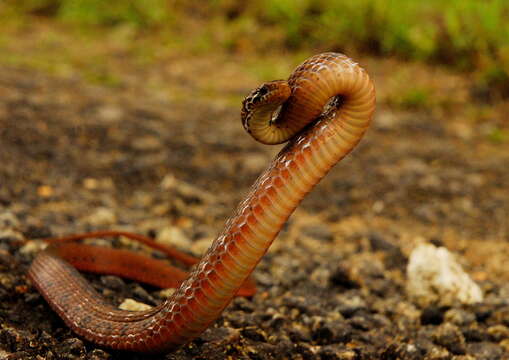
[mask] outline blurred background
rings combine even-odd
[[[28,286],[24,274],[33,253],[19,251],[25,239],[112,228],[151,235],[198,256],[203,253],[245,192],[279,149],[255,143],[243,130],[239,118],[241,99],[262,81],[287,78],[294,67],[313,54],[326,51],[344,52],[361,64],[373,78],[377,89],[377,111],[373,125],[356,150],[329,174],[301,205],[256,271],[261,294],[248,302],[237,301],[217,326],[224,329],[264,328],[273,338],[247,331],[230,343],[215,342],[210,336],[179,352],[181,358],[193,358],[192,346],[220,358],[228,348],[234,358],[243,358],[248,343],[260,353],[281,343],[312,357],[326,350],[325,345],[341,343],[367,358],[379,358],[383,350],[395,354],[403,348],[389,348],[396,337],[420,347],[421,354],[433,354],[437,335],[421,346],[414,338],[431,313],[433,326],[441,324],[445,309],[419,310],[404,296],[406,263],[413,246],[422,241],[444,246],[462,256],[463,263],[491,300],[484,310],[472,310],[480,336],[462,329],[467,343],[459,353],[495,360],[509,345],[486,331],[489,326],[509,323],[507,306],[509,258],[509,2],[504,0],[306,0],[216,1],[144,0],[0,0],[0,241],[11,257],[0,270],[13,279],[0,284],[0,319],[15,329],[32,329],[38,344],[28,350],[28,334],[0,332],[0,339],[12,339],[8,351],[44,356],[49,352],[77,351],[92,358],[94,347],[59,348],[62,339],[75,339]],[[104,280],[91,277],[96,287],[114,302],[126,295],[153,305],[161,299],[153,288],[147,296],[140,290],[105,291]],[[308,309],[309,304],[326,311],[345,305],[340,327],[321,328],[328,315]],[[273,306],[282,323],[263,320],[264,311]],[[367,322],[349,323],[358,303]],[[319,314],[322,320],[311,323],[308,317]],[[17,285],[24,285],[28,294],[19,293]],[[385,316],[383,320],[368,317]]]
[[[476,1],[399,1],[365,0],[353,1],[267,0],[245,3],[229,0],[219,0],[207,2],[159,0],[138,1],[60,0],[32,0],[12,1],[6,0],[1,3],[3,62],[24,64],[35,66],[44,66],[46,56],[58,54],[59,62],[48,61],[55,72],[66,66],[78,66],[77,46],[112,45],[129,52],[133,60],[154,61],[169,53],[186,50],[198,55],[221,52],[250,55],[285,52],[289,53],[328,50],[359,53],[446,66],[450,69],[475,78],[475,90],[482,99],[509,96],[509,39],[508,3],[502,0]],[[37,46],[24,59],[8,50],[15,37],[36,29],[39,36]],[[88,66],[89,77],[93,77],[94,59],[100,62],[101,53],[92,52],[89,59],[81,59],[81,68]],[[103,75],[95,74],[96,79],[114,85],[114,74],[107,74],[107,64],[97,65],[105,67]],[[65,43],[66,50],[56,50],[66,37],[76,37],[78,43]]]

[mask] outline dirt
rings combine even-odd
[[[174,359],[509,359],[508,249],[509,231],[509,144],[489,136],[493,128],[508,126],[502,122],[509,106],[503,102],[483,104],[470,95],[468,79],[446,71],[380,59],[361,59],[375,79],[380,101],[373,127],[352,155],[336,166],[299,207],[253,274],[259,288],[254,298],[236,298],[217,322],[198,339],[174,352],[154,358]],[[92,85],[73,72],[70,76],[49,75],[27,67],[7,65],[0,68],[0,359],[142,359],[150,357],[104,350],[74,335],[48,306],[26,278],[26,271],[38,248],[24,245],[27,240],[100,229],[121,229],[154,236],[167,232],[179,234],[181,249],[200,255],[252,183],[278,149],[257,144],[244,133],[239,119],[239,99],[256,85],[253,75],[245,75],[241,64],[246,57],[212,56],[207,61],[176,55],[149,68],[125,66],[118,70],[119,86]],[[405,294],[405,272],[409,253],[419,242],[430,242],[450,249],[485,293],[485,302],[478,304],[419,308]],[[116,305],[129,297],[153,306],[163,300],[159,289],[110,276],[86,275],[96,288]],[[432,107],[397,106],[393,94],[402,83],[394,84],[394,69],[405,68],[438,93]],[[115,245],[128,243],[118,238]]]

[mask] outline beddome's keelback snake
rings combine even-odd
[[[297,67],[287,81],[274,81],[263,84],[247,96],[242,105],[242,122],[247,131],[257,140],[267,144],[276,144],[289,141],[257,180],[206,253],[169,299],[153,309],[137,312],[124,311],[107,304],[70,264],[59,255],[59,244],[54,244],[38,254],[30,267],[29,276],[35,286],[51,306],[72,330],[88,340],[105,347],[142,352],[157,352],[168,351],[195,338],[214,322],[236,294],[267,250],[285,222],[305,196],[328,171],[335,164],[353,149],[368,128],[375,109],[375,88],[368,75],[360,66],[344,55],[335,53],[324,53],[310,58]]]

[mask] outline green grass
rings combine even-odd
[[[302,41],[323,46],[341,48],[357,48],[389,55],[396,54],[411,58],[440,60],[464,67],[477,60],[478,55],[496,55],[503,58],[502,52],[509,50],[509,2],[502,0],[429,0],[425,2],[416,0],[324,0],[320,1],[310,0],[264,0],[244,15],[252,16],[282,29],[289,44],[298,46]]]
[[[360,51],[385,56],[395,56],[403,58],[444,64],[463,71],[476,70],[479,82],[490,89],[496,89],[505,96],[509,95],[509,0],[430,0],[426,1],[408,0],[262,0],[245,9],[231,23],[237,22],[244,17],[254,18],[259,23],[275,32],[280,32],[285,45],[292,48],[308,47],[346,51]],[[218,0],[215,4],[227,4],[232,2]],[[237,38],[242,38],[242,34],[236,34]]]
[[[141,1],[131,0],[114,0],[110,1],[98,0],[13,0],[7,1],[5,6],[19,15],[27,14],[57,18],[65,22],[87,25],[113,26],[120,24],[130,24],[141,28],[146,27],[163,24],[172,18],[172,13],[169,8],[167,0],[145,0]]]
[[[262,0],[254,2],[240,2],[232,0],[214,0],[207,2],[195,0],[143,0],[5,0],[4,5],[0,4],[0,11],[10,15],[47,17],[69,24],[88,27],[114,28],[120,25],[132,27],[137,31],[148,31],[166,29],[176,25],[181,37],[188,23],[201,23],[201,35],[188,42],[198,50],[209,51],[214,46],[222,46],[229,51],[265,51],[272,48],[354,51],[444,64],[465,71],[475,71],[480,84],[490,89],[498,89],[505,97],[509,95],[509,1],[505,0],[323,0]]]
[[[431,90],[424,88],[417,87],[408,90],[404,92],[394,101],[394,105],[404,108],[411,109],[420,109],[425,108],[431,105]]]
[[[495,128],[490,131],[488,135],[488,139],[492,142],[496,144],[501,144],[505,143],[509,141],[509,131],[498,128]]]

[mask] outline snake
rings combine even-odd
[[[109,304],[57,251],[58,247],[50,246],[37,254],[28,271],[28,277],[50,306],[76,334],[102,347],[145,353],[158,353],[171,351],[197,337],[215,322],[248,278],[292,213],[303,199],[331,168],[355,147],[370,125],[375,109],[375,87],[367,72],[358,64],[343,54],[329,52],[312,56],[297,67],[287,80],[269,81],[251,91],[242,103],[241,116],[243,126],[252,137],[264,144],[279,144],[287,142],[254,183],[205,254],[169,298],[156,307],[143,311],[131,311],[121,310]]]

